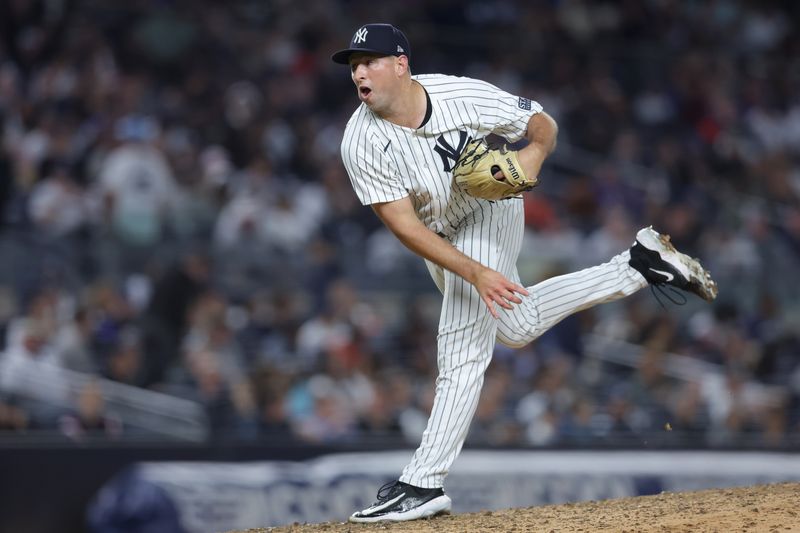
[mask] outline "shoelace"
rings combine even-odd
[[[667,309],[666,308],[656,292],[659,292],[673,304],[681,306],[686,304],[688,300],[685,295],[673,287],[664,283],[653,283],[649,285],[653,295],[663,309]],[[679,296],[683,300],[675,299],[665,290],[668,289],[675,295]]]
[[[380,487],[378,491],[377,496],[379,502],[388,499],[391,494],[394,487],[400,484],[400,480],[395,480],[387,483]]]

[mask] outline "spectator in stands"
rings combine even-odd
[[[238,247],[261,246],[265,244],[264,228],[260,214],[270,208],[273,197],[278,194],[272,167],[267,159],[261,156],[256,156],[239,172],[232,175],[226,189],[227,201],[221,208],[216,223],[214,237],[214,244],[226,251]]]
[[[130,115],[118,119],[113,132],[119,144],[106,155],[98,171],[97,184],[104,206],[104,221],[112,231],[114,248],[110,249],[114,263],[107,267],[121,276],[130,272],[142,272],[155,248],[169,233],[169,214],[178,201],[178,191],[172,171],[157,142],[161,133],[157,118],[137,115]]]
[[[595,404],[591,399],[582,396],[577,398],[571,407],[569,414],[563,419],[562,425],[559,429],[561,441],[565,443],[590,446],[598,441],[596,440],[602,436],[602,431],[601,420],[599,419]]]
[[[311,317],[301,325],[297,333],[297,353],[306,369],[314,369],[322,360],[322,355],[328,347],[342,346],[352,341],[356,336],[351,314],[356,303],[356,297],[352,288],[346,280],[338,280],[338,282],[330,285],[327,291],[324,306],[317,314]]]
[[[102,390],[98,383],[94,381],[88,381],[79,392],[74,410],[61,416],[58,421],[60,432],[72,440],[81,441],[92,438],[117,439],[122,435],[123,431],[122,423],[119,418],[107,410]]]
[[[639,427],[639,421],[637,416],[637,406],[634,405],[630,397],[630,392],[628,388],[625,384],[616,384],[609,393],[605,407],[605,411],[608,417],[608,424],[606,436],[611,442],[618,442],[632,444],[638,444],[638,436],[643,428]]]
[[[377,385],[379,395],[388,406],[388,412],[383,415],[385,420],[396,421],[404,441],[409,444],[414,444],[418,443],[427,424],[427,420],[433,401],[434,391],[427,379],[434,380],[433,376],[423,375],[422,377],[411,374],[409,369],[388,366],[380,372]]]
[[[274,292],[265,289],[252,294],[246,303],[247,322],[237,333],[238,341],[241,346],[247,366],[257,371],[263,366],[273,367],[285,371],[298,368],[300,363],[294,353],[297,331],[304,316],[303,304],[289,293],[279,289]]]
[[[217,294],[208,292],[195,302],[190,314],[190,327],[182,343],[182,364],[173,369],[178,372],[169,377],[171,382],[182,387],[188,397],[199,401],[205,405],[214,432],[220,435],[234,435],[247,436],[256,431],[259,415],[251,383],[247,376],[244,358],[233,331],[226,321],[226,300]],[[179,372],[184,367],[187,372]]]
[[[20,372],[35,372],[34,368],[41,368],[45,373],[49,367],[61,367],[61,358],[59,353],[55,351],[49,341],[51,336],[43,323],[34,319],[27,319],[17,325],[18,331],[14,340],[10,342],[4,356],[10,364]],[[13,370],[9,370],[10,375]]]
[[[265,365],[260,367],[251,374],[252,385],[259,412],[258,425],[258,433],[260,438],[268,442],[278,442],[292,439],[292,432],[287,415],[286,404],[286,397],[291,385],[291,375],[277,368]]]
[[[88,311],[92,336],[92,350],[101,358],[106,356],[119,342],[123,331],[135,322],[135,311],[116,285],[110,282],[97,282],[88,288],[87,293]]]
[[[295,413],[293,423],[297,436],[306,441],[316,443],[328,443],[352,440],[356,434],[356,414],[350,410],[350,405],[344,391],[336,385],[334,381],[325,375],[318,374],[313,376],[303,385],[302,394],[307,396],[306,402],[309,407],[308,411],[299,416]]]
[[[508,405],[508,392],[512,385],[512,377],[505,368],[496,368],[487,375],[479,404],[467,442],[475,444],[498,446],[508,446],[520,442],[522,429],[514,419]]]
[[[30,216],[38,231],[45,237],[52,239],[64,238],[74,234],[78,231],[88,222],[89,214],[89,207],[85,193],[79,185],[69,174],[69,170],[64,163],[54,162],[51,166],[51,172],[36,184],[32,191],[29,204]]]
[[[568,379],[574,363],[567,357],[561,356],[555,356],[543,365],[536,374],[534,378],[533,390],[520,399],[516,406],[516,421],[522,425],[526,441],[531,444],[539,446],[551,444],[557,440],[558,420],[561,413],[568,411],[572,401],[573,393],[570,388]]]
[[[147,376],[142,351],[141,333],[133,326],[128,326],[119,333],[113,346],[109,348],[102,358],[102,374],[109,379],[128,385],[141,387],[145,385]]]
[[[98,364],[92,346],[93,322],[89,311],[85,308],[81,308],[74,312],[73,318],[62,323],[55,335],[53,341],[54,350],[59,353],[64,367],[70,370],[87,373],[93,373],[97,372]]]
[[[19,406],[30,415],[30,424],[40,427],[50,427],[68,400],[68,393],[62,370],[60,355],[55,351],[49,341],[49,335],[42,322],[29,318],[18,324],[14,342],[10,343],[2,359],[3,371],[0,375],[0,388],[19,401]]]
[[[22,409],[14,404],[14,402],[6,399],[0,398],[0,432],[4,431],[23,432],[29,427],[30,422],[28,414]]]
[[[710,422],[707,407],[702,396],[702,385],[698,382],[694,381],[683,384],[672,391],[672,397],[668,406],[671,412],[667,422],[671,431],[675,431],[679,438],[691,441],[703,440],[702,435],[709,428]]]
[[[141,319],[144,338],[146,377],[146,384],[155,384],[164,379],[165,372],[179,360],[181,338],[185,335],[189,310],[199,296],[208,288],[211,275],[211,264],[209,256],[201,251],[188,251],[174,264],[170,265],[160,278],[154,280],[153,296]]]
[[[359,415],[357,426],[359,432],[367,437],[374,436],[391,438],[393,443],[396,436],[401,436],[401,427],[390,399],[379,393],[371,395],[369,403],[363,411]]]

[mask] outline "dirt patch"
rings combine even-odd
[[[284,527],[249,529],[246,533],[363,533],[391,531],[416,532],[497,532],[592,533],[599,532],[660,533],[707,532],[728,533],[732,532],[769,533],[800,532],[800,483],[784,483],[759,486],[680,493],[663,493],[658,495],[601,501],[597,501],[455,515],[413,522],[380,524],[349,524],[345,523],[299,524]]]

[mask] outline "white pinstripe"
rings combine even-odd
[[[456,248],[473,259],[504,274],[509,280],[520,283],[516,265],[524,233],[522,199],[516,198],[493,203],[469,197],[453,183],[451,172],[443,167],[445,160],[434,149],[440,136],[452,147],[458,146],[461,131],[476,139],[497,132],[513,142],[523,137],[530,116],[542,108],[534,101],[527,110],[520,99],[482,81],[439,75],[414,77],[428,90],[434,112],[425,127],[414,130],[379,120],[363,103],[349,120],[342,142],[342,157],[355,191],[364,204],[390,201],[410,196],[418,217],[431,230],[444,235]],[[630,254],[626,251],[604,264],[547,280],[528,288],[530,295],[512,310],[500,310],[500,320],[494,320],[473,286],[462,278],[427,261],[427,266],[443,297],[438,333],[438,375],[433,408],[421,443],[399,480],[423,488],[439,488],[461,449],[480,396],[484,373],[490,362],[496,340],[516,348],[529,343],[565,317],[588,307],[627,296],[647,285],[643,277],[627,265]]]

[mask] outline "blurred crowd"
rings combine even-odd
[[[357,102],[348,70],[328,60],[363,22],[390,21],[411,38],[411,70],[475,76],[540,102],[560,125],[559,148],[544,168],[541,187],[526,196],[526,243],[519,267],[526,283],[603,261],[629,246],[638,227],[652,224],[688,253],[700,257],[718,281],[721,297],[711,306],[691,298],[681,307],[643,291],[630,299],[570,317],[529,347],[514,351],[498,346],[468,442],[475,445],[596,445],[785,446],[796,442],[800,424],[800,288],[792,280],[800,262],[800,5],[774,1],[522,1],[409,0],[400,6],[358,0],[189,1],[11,0],[0,5],[0,362],[0,433],[6,435],[48,430],[69,438],[122,438],[133,429],[105,403],[100,379],[91,381],[65,405],[50,405],[11,386],[21,378],[65,369],[202,403],[214,438],[252,441],[362,442],[372,438],[417,444],[432,401],[439,298],[422,262],[403,249],[353,193],[338,155],[342,131]],[[618,346],[633,347],[624,359]]]

